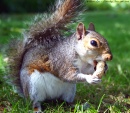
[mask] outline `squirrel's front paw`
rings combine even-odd
[[[86,77],[86,81],[90,84],[96,84],[102,82],[100,81],[102,80],[97,77],[91,75],[87,75]]]

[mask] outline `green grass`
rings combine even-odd
[[[109,11],[111,12],[88,12],[83,15],[84,19],[83,20],[87,28],[89,22],[93,22],[96,26],[96,30],[100,33],[108,40],[111,50],[113,54],[113,60],[110,62],[108,62],[109,69],[107,73],[103,78],[101,84],[95,85],[89,85],[85,83],[77,85],[77,91],[76,95],[75,100],[76,105],[73,111],[70,107],[63,103],[57,103],[53,102],[49,103],[43,103],[45,107],[45,112],[48,113],[62,113],[66,112],[81,113],[98,113],[96,112],[105,113],[123,113],[121,112],[129,113],[130,111],[130,75],[130,41],[129,43],[130,37],[130,13],[126,12],[115,12]],[[31,103],[30,101],[26,101],[22,98],[17,95],[13,90],[12,87],[7,84],[3,77],[6,70],[5,67],[6,64],[4,60],[5,56],[4,52],[6,47],[6,45],[11,37],[21,37],[21,33],[25,27],[25,29],[27,28],[27,24],[32,18],[33,15],[0,15],[0,112],[7,113],[27,113],[29,109],[30,111],[31,109]],[[83,108],[82,103],[84,103],[86,102],[90,103],[90,107],[88,110],[84,111],[83,112]],[[78,24],[77,22],[76,25]]]

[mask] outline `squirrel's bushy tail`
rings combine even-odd
[[[18,93],[22,96],[23,96],[23,92],[20,81],[20,71],[22,64],[22,63],[24,56],[25,52],[26,54],[25,43],[24,44],[23,40],[20,40],[18,39],[16,40],[12,40],[8,46],[7,55],[7,57],[9,57],[8,63],[8,67],[6,68],[9,68],[9,72],[8,72],[9,74],[8,79],[9,83],[12,83],[10,84],[14,86],[17,88],[15,88]]]
[[[73,22],[74,18],[76,18],[83,8],[84,0],[57,0],[57,2],[55,6],[55,11],[53,12],[49,15],[42,18],[37,22],[33,23],[33,24],[26,33],[23,37],[24,37],[24,40],[17,41],[13,42],[12,47],[10,47],[9,62],[10,71],[11,75],[14,80],[14,84],[20,88],[20,71],[22,64],[24,56],[24,55],[29,48],[36,46],[40,44],[47,45],[49,45],[61,38],[63,32],[68,30],[69,29],[65,26],[69,23]],[[51,42],[51,43],[48,42],[52,41]],[[48,44],[45,44],[46,43]]]
[[[33,45],[33,46],[38,44],[41,43],[45,45],[44,42],[51,41],[51,45],[53,42],[54,41],[59,39],[57,38],[61,38],[61,34],[62,36],[65,31],[71,32],[71,28],[70,30],[67,26],[68,23],[72,23],[77,20],[76,19],[80,13],[81,12],[83,11],[84,1],[86,0],[57,0],[55,7],[55,11],[51,11],[53,12],[49,15],[44,16],[44,19],[42,16],[42,19],[31,26],[28,33],[27,40],[28,47],[30,46],[28,45]]]

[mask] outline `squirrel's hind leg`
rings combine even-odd
[[[41,109],[41,103],[39,102],[35,102],[34,100],[33,105],[33,113],[43,113]]]
[[[41,73],[35,70],[30,76],[28,73],[28,69],[26,68],[22,70],[21,71],[21,80],[23,91],[26,98],[28,95],[28,93],[31,100],[33,103],[33,113],[43,113],[41,110],[41,104],[40,102],[44,101],[46,97],[46,96],[42,82],[44,82],[43,78]]]

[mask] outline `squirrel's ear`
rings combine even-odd
[[[80,22],[77,27],[76,32],[76,33],[78,40],[82,39],[85,35],[86,33],[86,29],[83,23]]]
[[[95,31],[95,27],[93,23],[90,23],[88,29],[88,30]]]

